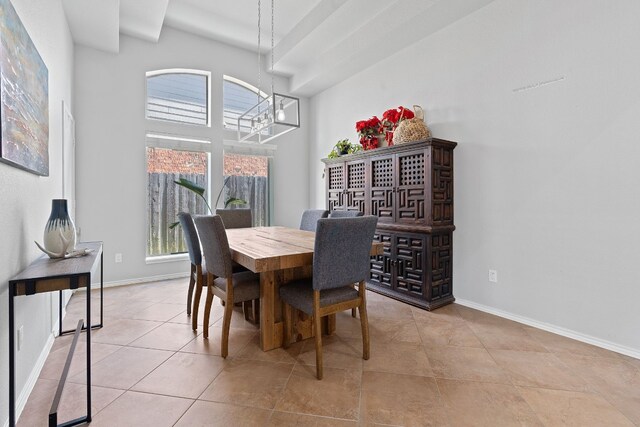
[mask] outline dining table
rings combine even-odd
[[[282,346],[284,333],[281,302],[279,295],[279,287],[287,283],[312,276],[312,270],[315,236],[314,232],[279,226],[240,228],[226,230],[228,240],[233,260],[248,269],[260,275],[260,345],[263,351],[271,350]],[[312,337],[314,333],[310,316],[294,310],[294,321],[291,327],[293,340],[297,341]],[[323,319],[323,333],[330,334],[335,331],[335,314]],[[371,256],[382,254],[383,246],[381,242],[372,241]]]

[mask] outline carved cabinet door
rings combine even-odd
[[[428,151],[424,149],[397,154],[395,158],[396,181],[395,219],[397,223],[414,224],[426,224],[428,213],[426,207],[426,191],[425,162],[429,162],[428,155]]]
[[[368,214],[380,217],[378,223],[393,223],[395,220],[394,196],[395,182],[395,155],[382,156],[372,157],[369,162],[370,173],[369,204],[369,209]]]
[[[370,266],[370,277],[369,281],[379,286],[390,290],[393,289],[393,277],[394,273],[393,268],[393,251],[392,244],[393,234],[382,230],[376,230],[374,237],[374,241],[383,243],[383,254],[371,257]]]
[[[427,276],[427,258],[428,254],[427,241],[427,235],[423,234],[416,234],[394,233],[393,238],[393,252],[394,258],[393,262],[395,275],[394,290],[411,295],[415,297],[423,297],[425,294],[425,284]]]
[[[346,210],[360,211],[367,215],[366,204],[367,184],[366,179],[367,175],[366,170],[367,164],[365,160],[358,160],[345,163],[345,179],[346,183],[344,195],[344,202],[343,204]]]
[[[335,163],[327,166],[327,209],[331,211],[336,210],[345,210],[345,163]]]

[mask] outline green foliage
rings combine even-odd
[[[343,139],[338,141],[330,153],[329,152],[328,158],[333,159],[341,156],[355,153],[362,150],[362,146],[358,144],[353,144],[347,139]]]

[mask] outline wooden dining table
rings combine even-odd
[[[283,326],[281,304],[279,296],[279,286],[299,279],[311,277],[315,237],[315,233],[307,231],[278,226],[261,227],[230,229],[226,230],[233,260],[250,270],[260,274],[260,344],[263,351],[281,347],[283,342]],[[306,339],[313,336],[312,320],[302,312],[294,312],[294,340]],[[331,334],[335,329],[335,315],[323,319],[323,333]],[[372,242],[371,256],[381,254],[383,250],[383,243]]]

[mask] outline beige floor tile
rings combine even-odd
[[[215,324],[218,320],[222,318],[224,312],[224,308],[219,303],[219,299],[216,299],[212,305],[211,313],[210,314],[209,325]],[[192,323],[192,319],[191,315],[187,315],[186,307],[182,312],[168,321],[172,323],[181,323],[191,325]],[[202,328],[204,316],[204,303],[205,299],[203,296],[198,312],[198,319],[197,323],[198,327],[198,332],[201,333],[202,332]]]
[[[469,327],[487,349],[494,349],[511,350],[535,352],[548,352],[547,348],[527,333],[524,328],[510,324],[484,324],[470,323]]]
[[[132,315],[134,319],[145,320],[160,321],[165,322],[175,317],[183,311],[185,310],[185,305],[181,304],[156,303]]]
[[[450,304],[432,311],[428,311],[424,309],[416,307],[411,307],[414,319],[417,321],[428,321],[432,320],[454,322],[464,321],[458,309],[459,305],[457,304]]]
[[[521,394],[545,425],[550,426],[573,426],[577,427],[590,426],[634,426],[631,422],[620,412],[599,395],[578,392],[533,388],[520,388]]]
[[[181,352],[188,352],[221,356],[221,346],[222,328],[214,327],[209,327],[209,339],[204,339],[201,334],[180,349]],[[229,335],[229,356],[234,356],[248,344],[252,339],[258,335],[257,331],[238,329],[232,329]]]
[[[416,323],[409,320],[388,318],[383,321],[369,322],[369,328],[370,338],[372,342],[383,343],[405,343],[420,344],[422,340]],[[357,322],[358,334],[353,337],[361,340],[360,322],[360,317],[353,319]]]
[[[527,403],[521,396],[517,388],[512,385],[441,379],[437,379],[438,388],[445,403],[451,426],[485,426],[489,427],[500,426],[543,426],[540,421]]]
[[[372,318],[384,318],[401,319],[412,320],[413,316],[411,306],[395,300],[388,298],[386,299],[372,299],[367,301],[367,310],[369,319],[371,323]]]
[[[434,375],[432,368],[424,348],[421,344],[404,343],[398,342],[393,344],[385,343],[372,343],[369,360],[364,361],[363,370],[368,371],[388,372],[399,374],[430,376]]]
[[[40,378],[59,380],[66,362],[70,346],[64,346],[55,351],[51,351],[40,373]],[[77,343],[68,375],[70,377],[86,370],[86,341],[82,340]],[[121,346],[91,342],[91,362],[92,366],[106,357],[122,348]]]
[[[429,318],[422,316],[420,320],[415,321],[418,330],[423,344],[427,347],[434,346],[455,346],[464,347],[485,348],[474,333],[464,321],[441,320],[437,317]]]
[[[250,341],[235,357],[235,359],[248,359],[278,363],[295,363],[297,358],[301,351],[305,343],[304,341],[293,343],[288,349],[281,348],[277,348],[266,352],[261,349],[259,336],[255,335]]]
[[[141,320],[123,319],[119,319],[106,322],[103,328],[91,332],[91,342],[98,342],[107,344],[126,345],[139,338],[162,324],[161,322],[157,322]]]
[[[434,378],[418,376],[400,375],[377,372],[363,372],[362,381],[362,392],[360,421],[366,425],[377,424],[412,426],[445,426],[449,424],[438,389]]]
[[[640,371],[622,359],[604,358],[596,358],[564,354],[557,356],[575,372],[586,380],[597,392],[611,403],[634,423],[640,425]]]
[[[283,398],[276,406],[276,410],[352,420],[358,420],[358,408],[360,392],[360,383],[361,373],[348,370],[324,367],[323,381],[317,381],[315,367],[298,365],[294,369],[287,384]]]
[[[322,343],[323,366],[328,367],[346,369],[350,369],[359,372],[362,370],[363,358],[363,349],[361,340],[350,339],[346,340],[334,335],[335,336],[323,336]],[[316,362],[315,339],[308,339],[303,341],[303,347],[296,360],[300,363],[306,365],[315,366]]]
[[[618,355],[629,364],[632,366],[636,367],[639,371],[640,369],[640,359],[639,359],[624,355]]]
[[[128,389],[139,381],[170,357],[172,352],[157,350],[128,347],[124,347],[101,360],[92,366],[92,385],[121,389]],[[70,378],[70,382],[86,383],[85,372],[83,371]]]
[[[91,427],[111,427],[115,426],[122,427],[130,427],[151,426],[156,427],[173,426],[176,422],[187,410],[193,402],[192,400],[178,398],[130,391],[127,391],[112,403],[95,416],[91,423]]]
[[[104,314],[105,320],[120,319],[133,319],[138,313],[154,304],[154,302],[148,301],[142,301],[126,299],[117,299],[111,304],[104,307]]]
[[[285,386],[291,374],[294,364],[264,362],[252,360],[236,360],[227,363],[222,371],[202,394],[200,400],[214,401],[268,409],[273,409],[278,401],[282,398]]]
[[[548,351],[555,353],[565,353],[584,356],[599,357],[617,358],[621,357],[617,353],[582,342],[538,329],[524,326],[524,330],[548,349]]]
[[[534,352],[502,350],[488,350],[499,366],[503,368],[508,373],[512,380],[513,384],[521,386],[549,388],[553,389],[579,391],[592,391],[587,383],[558,359],[554,354]]]
[[[274,411],[269,420],[268,426],[273,427],[353,427],[357,426],[357,421],[343,420],[334,418],[322,417],[300,414]]]
[[[520,328],[524,326],[523,324],[504,318],[487,313],[464,306],[456,304],[456,308],[461,317],[470,325],[489,325],[498,326],[504,328],[512,327],[515,328]]]
[[[226,363],[221,357],[190,353],[176,353],[131,388],[132,390],[194,399],[198,398],[222,370]]]
[[[241,426],[245,427],[262,426],[266,425],[270,415],[271,411],[257,408],[246,407],[216,402],[196,401],[175,425],[175,427],[214,426]]]
[[[436,347],[434,346],[425,348],[430,364],[435,376],[441,378],[489,382],[502,383],[511,383],[507,373],[497,365],[489,353],[484,349],[464,347]]]
[[[158,327],[129,344],[129,346],[147,348],[176,351],[183,347],[196,337],[196,334],[189,325],[170,323],[164,323]]]
[[[58,380],[39,379],[17,423],[18,427],[47,426],[49,412],[58,384]],[[86,386],[69,382],[65,385],[58,409],[58,424],[74,419],[86,416]],[[96,414],[113,401],[125,391],[92,386],[92,415]]]

